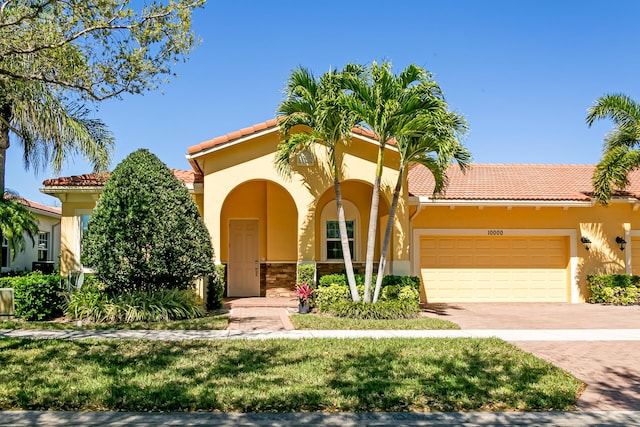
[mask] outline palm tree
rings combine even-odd
[[[109,166],[111,152],[114,145],[114,138],[101,120],[89,118],[90,110],[81,105],[67,101],[59,93],[51,91],[46,85],[38,83],[10,83],[0,80],[0,194],[3,194],[5,187],[6,150],[10,147],[10,135],[14,135],[22,146],[25,169],[33,168],[40,169],[49,164],[55,172],[59,172],[69,155],[81,154],[91,161],[95,171],[105,170]]]
[[[621,94],[608,94],[597,99],[594,105],[589,108],[586,121],[589,128],[596,119],[611,119],[616,127],[605,137],[603,154],[600,161],[596,166],[593,177],[594,194],[597,201],[605,205],[609,202],[612,195],[616,189],[623,189],[629,184],[628,175],[632,170],[640,167],[640,152],[638,148],[640,141],[640,105],[628,96]]]
[[[442,99],[441,89],[424,69],[415,65],[408,66],[397,76],[393,74],[391,63],[385,62],[379,65],[373,61],[366,79],[351,75],[347,80],[347,89],[351,92],[347,102],[348,108],[355,113],[361,124],[372,132],[379,145],[369,221],[365,276],[364,302],[371,302],[371,287],[373,272],[374,251],[376,238],[380,191],[386,145],[393,140],[404,137],[418,137],[427,133],[425,120],[414,120],[419,116],[427,114],[431,111],[439,109]],[[379,267],[379,274],[383,274]]]
[[[46,85],[39,83],[9,82],[0,80],[0,196],[5,194],[6,151],[10,146],[10,136],[14,135],[22,146],[25,169],[33,168],[40,169],[46,164],[50,165],[55,172],[59,172],[68,156],[78,153],[82,154],[92,162],[95,170],[103,170],[108,167],[114,141],[112,135],[101,121],[89,117],[89,110],[80,105],[69,102],[58,93],[49,90]],[[0,218],[0,241],[4,235],[13,251],[24,248],[24,231],[33,238],[30,234],[30,230],[38,231],[38,226],[31,212],[16,201],[6,200],[3,196],[2,205],[3,212]]]
[[[20,201],[16,194],[10,193],[6,193],[0,199],[0,241],[3,237],[8,242],[9,254],[12,254],[12,260],[18,253],[26,248],[25,235],[29,237],[33,245],[35,245],[35,237],[37,236],[39,229],[35,215],[24,205]]]
[[[317,79],[310,70],[301,67],[293,71],[287,82],[287,98],[278,108],[279,125],[284,138],[278,147],[275,163],[280,173],[290,177],[292,160],[298,152],[318,143],[323,144],[328,151],[330,167],[333,177],[342,252],[348,283],[353,301],[359,301],[360,297],[356,287],[341,192],[339,163],[337,158],[338,144],[348,144],[355,121],[353,115],[344,108],[344,91],[343,84],[345,75],[359,75],[363,69],[356,65],[348,64],[341,73],[333,69]],[[303,125],[311,129],[307,132],[291,133],[293,126]]]
[[[443,100],[442,105],[443,111],[424,117],[420,117],[415,120],[427,120],[426,126],[430,130],[422,136],[401,136],[396,139],[396,145],[400,158],[399,171],[384,235],[373,299],[374,304],[378,299],[384,275],[383,272],[386,266],[387,256],[396,211],[400,194],[408,167],[412,164],[420,164],[426,167],[433,175],[435,184],[433,192],[434,196],[440,194],[445,190],[447,183],[447,168],[455,160],[463,172],[467,168],[471,160],[471,153],[460,143],[460,137],[468,130],[464,118],[454,113],[446,111],[446,104]]]

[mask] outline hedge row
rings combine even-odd
[[[613,274],[611,275],[596,275],[588,276],[587,279],[591,294],[589,302],[594,303],[600,303],[618,305],[640,305],[640,276],[632,275],[623,275]]]

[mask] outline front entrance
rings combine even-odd
[[[228,288],[227,292],[228,296],[233,297],[260,296],[260,274],[259,251],[259,227],[258,220],[248,219],[229,220],[229,249],[228,272]]]

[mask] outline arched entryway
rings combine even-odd
[[[298,231],[298,212],[294,201],[290,194],[279,184],[266,180],[254,180],[240,184],[230,192],[222,205],[220,227],[221,244],[220,259],[227,267],[227,296],[277,296],[290,293],[295,284]]]

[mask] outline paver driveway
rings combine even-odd
[[[578,402],[578,408],[586,410],[623,410],[627,409],[640,410],[640,341],[590,341],[555,342],[521,341],[513,342],[520,347],[570,372],[588,385]],[[582,304],[541,303],[466,303],[464,304],[432,304],[427,306],[428,315],[456,322],[463,329],[640,329],[640,306],[624,307]]]

